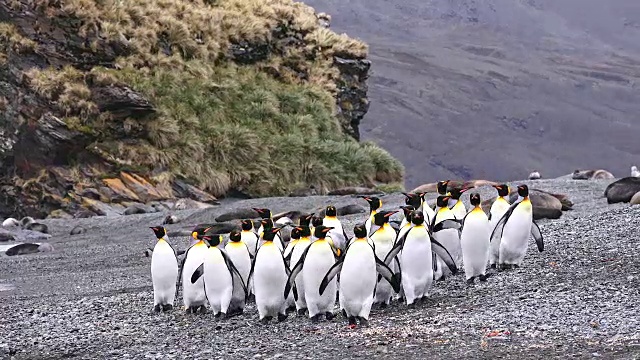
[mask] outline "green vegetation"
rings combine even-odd
[[[100,52],[106,44],[116,42],[130,50],[128,55],[117,59],[114,70],[96,67],[86,73],[69,66],[62,69],[33,69],[26,74],[32,89],[53,103],[63,115],[68,127],[94,136],[96,142],[89,147],[116,164],[150,170],[164,169],[154,180],[166,182],[177,176],[184,177],[216,195],[222,195],[232,188],[238,188],[258,196],[286,194],[296,187],[305,184],[326,190],[349,185],[401,182],[404,170],[399,162],[372,143],[358,143],[343,132],[335,112],[335,84],[339,73],[331,63],[334,55],[362,58],[367,54],[366,44],[320,27],[312,8],[287,0],[224,0],[214,1],[192,0],[68,0],[63,3],[51,0],[40,0],[38,9],[53,17],[70,17],[82,20],[78,33],[88,39],[91,51]],[[91,98],[91,87],[124,84],[142,93],[158,108],[157,117],[119,120],[124,129],[142,129],[142,137],[123,139],[110,133],[114,119],[107,114],[100,114]],[[228,49],[233,42],[244,41],[253,44],[271,43],[276,30],[300,38],[302,44],[285,46],[257,64],[241,66],[230,61]]]

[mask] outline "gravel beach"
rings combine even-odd
[[[493,274],[486,283],[467,286],[462,274],[435,284],[430,301],[409,310],[405,304],[394,302],[390,308],[372,310],[369,328],[348,329],[341,314],[331,321],[312,324],[308,318],[291,314],[283,323],[259,324],[254,304],[249,302],[244,315],[224,320],[215,319],[211,314],[187,314],[178,307],[168,314],[152,313],[153,298],[150,274],[150,259],[142,254],[156,240],[148,226],[159,225],[166,213],[69,220],[46,220],[55,252],[0,258],[0,359],[82,358],[143,359],[207,359],[254,358],[258,359],[439,358],[579,358],[640,359],[640,259],[638,255],[640,235],[640,207],[627,204],[608,205],[602,193],[610,180],[584,181],[555,179],[510,183],[568,195],[575,205],[559,219],[538,221],[545,239],[545,251],[539,254],[532,239],[522,268]],[[274,213],[289,210],[310,210],[332,203],[336,205],[359,204],[366,207],[366,201],[350,196],[304,198],[277,198],[242,200],[207,209],[175,212],[183,221],[167,226],[168,230],[183,229],[202,222],[213,222],[215,217],[234,208],[261,206],[270,207]],[[403,194],[392,194],[382,197],[384,209],[395,209],[403,203]],[[342,217],[350,236],[354,223],[365,221],[366,213]],[[495,189],[485,187],[476,189],[484,199],[494,196]],[[181,250],[187,246],[188,238],[174,238],[170,241]],[[69,231],[77,225],[85,226],[87,233],[70,236]],[[182,306],[180,295],[175,305]],[[434,195],[426,197],[433,203]]]

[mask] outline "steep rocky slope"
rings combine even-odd
[[[640,72],[640,3],[632,0],[609,2],[594,0],[533,0],[521,1],[499,0],[441,0],[392,2],[383,0],[305,0],[307,4],[332,15],[332,28],[361,38],[369,44],[372,63],[370,92],[371,106],[361,129],[363,138],[374,140],[402,160],[407,169],[406,186],[411,188],[422,183],[448,178],[487,178],[491,180],[523,178],[535,168],[549,178],[569,173],[577,168],[605,168],[619,177],[628,175],[630,166],[638,162],[640,151],[636,134],[640,133],[640,93],[638,89]]]
[[[358,143],[360,121],[368,109],[367,84],[369,65],[365,43],[330,31],[326,17],[318,16],[311,7],[287,0],[226,0],[222,1],[150,0],[141,1],[41,0],[13,0],[0,2],[0,154],[1,168],[0,215],[87,216],[117,211],[137,203],[187,197],[206,203],[232,192],[253,196],[284,195],[297,188],[314,186],[320,193],[343,185],[371,185],[402,181],[403,166],[372,143]]]

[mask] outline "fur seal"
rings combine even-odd
[[[602,169],[596,170],[583,170],[575,169],[572,175],[572,179],[579,180],[607,179],[612,179],[616,178],[608,171]]]
[[[636,166],[635,165],[631,167],[631,177],[640,177],[640,172]]]
[[[222,214],[215,218],[215,222],[226,222],[232,220],[238,220],[250,218],[254,218],[259,217],[256,211],[250,208],[240,208]]]
[[[79,225],[77,225],[70,231],[70,235],[75,235],[82,234],[86,232],[86,229]]]
[[[343,187],[345,188],[336,189],[328,192],[328,195],[376,195],[383,194],[383,192],[375,189],[363,187]]]
[[[564,195],[551,193],[537,189],[529,189],[529,197],[533,207],[533,216],[534,220],[545,219],[557,219],[561,217],[563,210],[571,210],[572,202]],[[482,202],[482,208],[488,215],[492,203],[496,200],[496,196]],[[509,198],[510,203],[513,203],[518,197],[517,191],[511,191]]]
[[[625,177],[608,185],[605,190],[604,194],[609,204],[624,202],[630,202],[632,197],[638,192],[640,191],[640,178],[636,177]]]
[[[342,207],[337,207],[337,216],[343,216],[355,214],[365,213],[369,209],[367,209],[362,206],[354,204],[348,204],[350,205],[340,206]],[[323,217],[325,216],[325,212],[326,208],[325,206],[324,208],[320,209],[319,208],[317,212],[314,212],[319,215],[317,216]]]
[[[460,180],[450,180],[447,185],[448,192],[449,190],[454,188],[458,189],[467,188],[475,188],[485,186],[489,186],[500,185],[500,183],[495,182],[487,180],[477,179],[475,180],[464,181]],[[437,192],[437,182],[420,185],[411,191],[411,193],[433,193]]]
[[[639,191],[631,198],[630,203],[630,204],[635,205],[639,205],[640,203],[640,191]]]
[[[179,218],[175,215],[167,215],[163,221],[162,225],[171,224],[175,224],[179,222]]]
[[[539,172],[538,171],[534,171],[530,173],[528,178],[530,179],[528,180],[537,180],[541,178],[541,176]]]
[[[2,224],[2,227],[9,229],[13,229],[21,227],[21,224],[17,219],[13,218],[8,218],[4,220]]]
[[[47,243],[38,244],[34,243],[22,243],[8,249],[5,253],[8,256],[31,254],[39,252],[50,252],[54,250],[53,246],[51,244]]]

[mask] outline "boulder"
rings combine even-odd
[[[212,195],[193,186],[181,180],[175,180],[173,183],[173,190],[178,198],[188,198],[202,203],[206,203],[214,205],[219,205],[217,198]]]
[[[82,197],[82,205],[89,210],[94,214],[106,216],[115,216],[122,215],[122,211],[120,211],[113,207],[98,200],[94,200],[89,198]]]
[[[140,200],[145,203],[152,201],[158,201],[173,198],[173,193],[161,193],[160,190],[143,178],[138,175],[125,172],[120,172],[120,178],[125,185],[133,192],[137,195]]]
[[[640,178],[634,177],[625,177],[610,184],[606,187],[604,194],[609,204],[624,202],[630,202],[633,196],[640,191]]]

